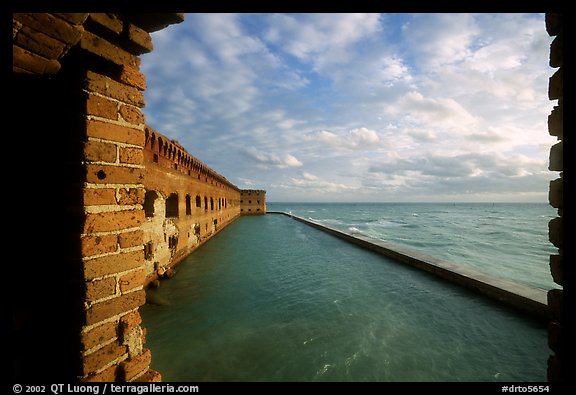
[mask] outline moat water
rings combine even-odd
[[[548,350],[546,326],[469,291],[350,244],[284,216],[268,215],[256,217],[242,217],[201,247],[177,267],[177,276],[161,285],[151,296],[162,305],[145,305],[140,309],[147,330],[147,347],[153,351],[152,368],[161,372],[165,381],[545,381]],[[333,218],[347,226],[362,223]],[[501,238],[503,244],[514,245],[513,237]],[[536,254],[531,250],[535,237],[525,250],[528,256]],[[501,259],[493,265],[506,266],[506,261]]]

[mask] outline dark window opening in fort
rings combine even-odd
[[[210,201],[210,208],[213,212],[214,208],[214,200],[211,196]]]
[[[205,210],[208,210],[208,198],[206,197],[204,197],[204,204]]]
[[[154,258],[153,251],[153,245],[152,241],[148,242],[149,243],[144,244],[144,256],[145,260],[150,260]]]
[[[158,163],[158,154],[154,153],[153,156],[153,161],[154,163]]]
[[[166,216],[167,218],[174,217],[178,217],[178,194],[176,193],[172,193],[166,200]]]
[[[158,197],[158,194],[154,191],[147,191],[145,194],[144,201],[144,205],[145,217],[153,217],[154,215],[154,206],[155,202]]]
[[[196,207],[199,208],[201,208],[201,198],[198,194],[195,199],[196,203]]]
[[[186,215],[191,215],[192,212],[191,207],[191,197],[188,193],[188,195],[186,195]]]
[[[173,235],[169,237],[168,241],[168,245],[169,249],[175,249],[177,246],[178,241],[178,237],[174,235]]]

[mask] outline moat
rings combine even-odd
[[[147,331],[147,346],[153,351],[152,368],[161,371],[165,381],[545,381],[547,351],[546,326],[468,291],[349,244],[283,216],[241,217],[183,261],[173,279],[165,282],[150,296],[158,305],[147,304],[140,309]]]

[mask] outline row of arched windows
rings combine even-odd
[[[204,208],[205,211],[209,211],[220,210],[228,208],[229,200],[222,197],[216,198],[205,196],[203,198],[199,195],[195,195],[195,208]],[[175,218],[179,217],[179,202],[177,193],[172,193],[166,198],[165,207],[165,218]],[[153,217],[155,214],[154,204],[159,195],[156,191],[151,190],[145,193],[144,205],[145,217]],[[185,211],[186,215],[192,215],[192,198],[190,194],[187,194],[185,198]],[[233,201],[229,203],[233,205]]]

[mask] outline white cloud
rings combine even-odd
[[[281,168],[294,167],[299,167],[303,165],[297,158],[290,154],[285,153],[281,154],[270,153],[259,151],[254,148],[248,148],[243,150],[243,152],[246,156],[254,161],[258,164],[268,167],[269,166]]]
[[[377,133],[373,130],[364,127],[352,129],[345,134],[338,134],[325,130],[307,136],[307,140],[312,141],[316,141],[330,146],[337,149],[360,151],[376,149],[380,144],[380,139]]]
[[[275,14],[269,18],[269,27],[264,36],[269,43],[279,46],[282,50],[303,61],[313,63],[316,70],[322,69],[325,65],[345,62],[351,59],[347,49],[356,42],[378,31],[379,27],[379,14],[331,13],[328,14],[298,14],[294,15],[282,14]]]
[[[285,197],[293,190],[302,201],[308,196],[321,196],[323,187],[348,200],[361,196],[360,182],[375,201],[397,194],[396,199],[439,196],[465,196],[465,191],[503,193],[535,193],[546,177],[548,152],[555,139],[547,134],[546,119],[554,104],[546,99],[548,78],[554,71],[547,65],[550,40],[546,32],[542,15],[502,14],[428,14],[406,15],[349,14],[189,14],[183,23],[152,34],[155,50],[141,59],[148,86],[144,111],[151,126],[183,144],[192,153],[234,182],[257,187],[277,185]]]

